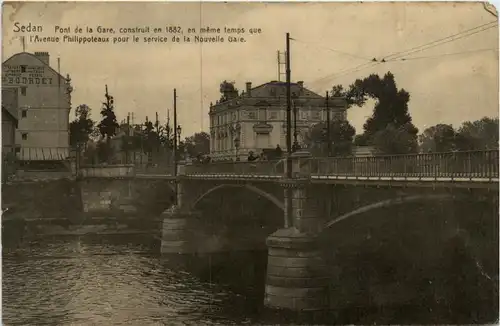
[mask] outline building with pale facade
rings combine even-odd
[[[240,94],[233,89],[220,90],[223,94],[221,100],[210,106],[210,154],[213,160],[238,159],[244,160],[252,150],[255,154],[274,149],[279,145],[283,151],[287,151],[286,142],[286,82],[272,81],[253,88],[250,82],[246,82],[246,90]],[[297,140],[300,146],[304,146],[305,136],[313,125],[326,121],[326,98],[304,87],[304,82],[291,83],[292,104],[297,112],[297,119],[296,123],[292,112],[292,136],[295,124],[297,129]],[[346,119],[346,108],[345,101],[341,98],[330,98],[328,104],[331,119]]]
[[[2,89],[9,90],[17,93],[17,107],[18,127],[15,138],[15,142],[19,147],[18,156],[19,160],[61,160],[69,157],[69,117],[71,106],[71,95],[72,89],[70,82],[69,75],[65,78],[57,71],[50,67],[50,57],[48,52],[35,52],[34,54],[23,52],[14,55],[2,63]]]
[[[15,139],[18,122],[17,110],[18,106],[18,94],[16,89],[2,89],[2,149],[3,153],[15,153],[16,147],[16,139]]]

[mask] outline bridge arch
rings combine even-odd
[[[457,197],[456,195],[446,194],[422,194],[420,195],[404,196],[381,201],[364,206],[342,215],[330,221],[324,226],[324,230],[328,229],[338,223],[351,217],[359,215],[376,209],[388,207],[421,201],[454,201]]]
[[[204,193],[195,200],[191,206],[193,208],[203,199],[210,194],[220,189],[227,188],[243,188],[255,193],[267,199],[273,203],[279,208],[283,211],[285,210],[284,205],[279,199],[265,191],[258,188],[252,185],[244,184],[245,185],[227,184],[222,184],[214,187]]]

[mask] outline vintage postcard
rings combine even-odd
[[[497,9],[491,4],[478,2],[399,2],[395,3],[305,2],[5,2],[2,7],[2,325],[197,325],[490,324],[498,323],[499,45]]]

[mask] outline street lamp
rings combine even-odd
[[[178,145],[180,148],[180,144],[181,134],[182,129],[180,125],[178,125],[177,128]]]
[[[178,153],[178,149],[180,149],[180,145],[181,133],[182,129],[180,125],[178,125],[176,129],[177,139],[178,137],[177,142],[177,146],[176,151],[178,154],[177,155],[181,154],[179,153]],[[176,157],[176,161],[178,158],[179,157]]]
[[[236,136],[234,139],[235,153],[236,157],[236,161],[240,161],[239,155],[240,141],[241,125],[238,123],[235,127],[235,132]]]
[[[239,154],[240,140],[238,135],[237,138],[234,139],[234,144],[236,151],[235,156],[236,154],[236,161],[240,161]]]

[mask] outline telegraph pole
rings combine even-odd
[[[126,141],[125,146],[126,152],[125,150],[126,158],[126,164],[129,164],[129,146],[131,133],[130,118],[130,113],[128,113],[127,116],[127,126]]]
[[[286,76],[286,90],[287,100],[286,123],[286,131],[287,135],[286,142],[287,149],[286,166],[286,178],[291,180],[292,176],[292,160],[291,156],[292,152],[291,117],[291,81],[290,58],[290,38],[289,33],[286,33]],[[291,189],[287,189],[286,192],[286,220],[285,227],[289,227],[294,225],[293,221],[292,206],[292,193]]]
[[[292,170],[291,172],[292,164],[291,158],[292,150],[291,127],[291,81],[290,58],[290,38],[289,33],[286,33],[286,88],[287,100],[286,123],[286,128],[287,136],[286,140],[287,152],[287,177],[290,178],[292,177]]]
[[[174,151],[174,159],[173,157],[174,163],[174,176],[177,176],[177,111],[176,100],[177,96],[176,93],[176,89],[174,89],[174,101],[173,105],[174,115],[174,139],[173,143]]]
[[[329,100],[329,94],[327,90],[326,92],[326,111],[327,131],[327,156],[331,156],[331,134],[330,117]]]

